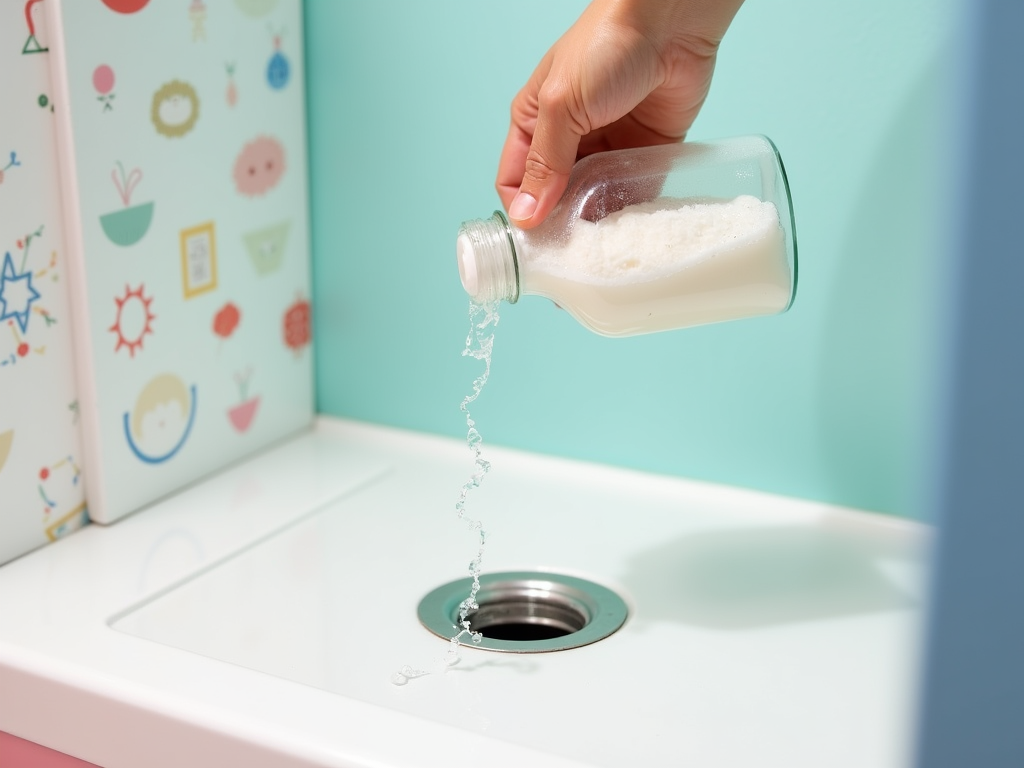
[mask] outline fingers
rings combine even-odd
[[[580,139],[589,129],[577,115],[584,114],[581,100],[573,91],[572,84],[548,78],[541,89],[538,98],[538,112],[531,143],[525,158],[520,189],[509,206],[509,217],[520,227],[529,228],[545,218],[561,197],[568,183],[569,175],[575,162]]]
[[[500,158],[496,184],[496,188],[503,206],[507,211],[519,190],[525,171],[526,159],[529,151],[532,138],[532,131],[527,131],[513,120]]]
[[[530,229],[544,220],[564,193],[576,159],[596,151],[681,141],[707,96],[718,42],[741,0],[706,0],[670,3],[665,0],[593,0],[578,20],[548,52],[512,104],[511,124],[499,163],[496,188],[510,218],[521,228]]]
[[[517,94],[512,102],[510,128],[501,155],[496,183],[496,189],[507,212],[518,192],[525,173],[526,161],[532,141],[537,121],[539,109],[539,92],[550,70],[553,54],[550,49],[539,63],[526,84]]]
[[[496,184],[497,191],[512,221],[525,230],[541,222],[556,204],[565,190],[574,163],[581,136],[587,132],[576,115],[582,113],[582,101],[573,91],[572,84],[552,73],[552,52],[548,53],[513,102],[511,126],[501,156]]]

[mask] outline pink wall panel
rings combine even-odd
[[[100,768],[96,765],[17,737],[0,730],[0,768]]]

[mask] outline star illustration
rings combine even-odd
[[[18,323],[22,333],[26,333],[32,303],[41,297],[32,285],[32,276],[31,271],[16,275],[11,255],[8,251],[5,256],[2,272],[0,272],[0,321],[14,318]]]

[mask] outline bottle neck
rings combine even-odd
[[[514,304],[520,295],[518,260],[516,250],[516,241],[511,226],[503,213],[497,210],[491,218],[466,221],[461,225],[457,240],[457,255],[460,277],[464,288],[475,301],[483,303],[503,300]]]

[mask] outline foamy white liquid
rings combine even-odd
[[[699,201],[664,198],[627,207],[595,223],[578,219],[569,240],[562,246],[538,247],[528,251],[520,264],[523,292],[549,297],[585,324],[602,334],[613,336],[650,332],[781,312],[789,304],[792,288],[785,239],[774,204],[742,195],[730,201]]]

